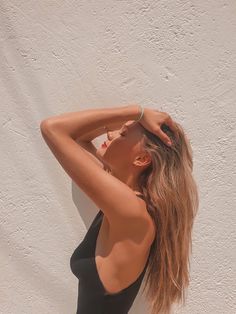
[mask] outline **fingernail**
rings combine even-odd
[[[170,147],[172,144],[169,140],[167,143]]]

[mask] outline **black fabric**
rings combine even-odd
[[[77,314],[127,314],[131,307],[139,290],[147,267],[150,254],[143,270],[139,277],[131,284],[126,288],[119,292],[114,294],[108,294],[105,290],[98,274],[95,262],[95,249],[98,233],[102,222],[103,212],[100,210],[95,217],[90,226],[83,240],[75,250],[70,259],[70,267],[72,272],[79,280],[78,287]],[[142,195],[136,195],[142,198]]]

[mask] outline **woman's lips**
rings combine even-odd
[[[105,141],[104,142],[102,145],[102,147],[107,147],[107,145]]]

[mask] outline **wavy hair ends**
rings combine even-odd
[[[156,236],[152,245],[150,258],[144,280],[144,286],[143,291],[147,289],[146,296],[147,300],[151,307],[151,314],[170,314],[173,303],[180,303],[185,304],[186,296],[186,292],[189,282],[190,255],[192,252],[192,229],[194,220],[199,206],[198,189],[193,176],[193,154],[190,142],[186,136],[184,130],[179,124],[175,122],[177,130],[177,137],[167,125],[162,124],[162,130],[169,136],[173,143],[171,147],[166,145],[154,134],[144,128],[144,149],[150,154],[152,162],[140,175],[139,180],[139,186],[145,197],[149,212],[156,226]]]

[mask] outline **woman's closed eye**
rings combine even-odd
[[[107,136],[108,140],[112,140],[112,138],[113,138],[109,132],[107,132]],[[125,132],[119,132],[119,135],[124,136],[125,136]]]

